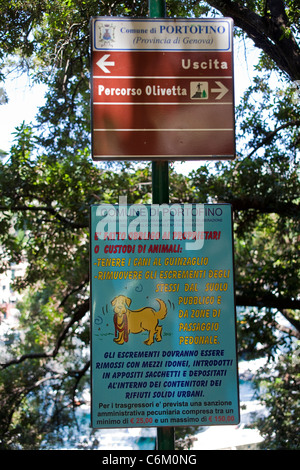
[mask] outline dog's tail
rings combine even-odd
[[[160,299],[156,299],[159,304],[160,304],[160,308],[156,313],[157,318],[160,319],[164,319],[166,317],[167,313],[167,308],[165,302]]]

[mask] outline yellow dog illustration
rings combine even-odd
[[[160,306],[159,310],[157,311],[150,307],[145,307],[138,310],[130,310],[129,307],[132,301],[129,297],[121,295],[114,298],[111,302],[114,308],[115,315],[114,313],[115,336],[114,340],[118,345],[128,341],[129,333],[137,334],[143,331],[148,331],[149,333],[148,339],[143,342],[147,345],[153,344],[155,336],[157,342],[162,340],[162,328],[159,324],[159,321],[165,318],[167,314],[167,308],[165,302],[159,299],[156,299]]]

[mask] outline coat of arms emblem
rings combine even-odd
[[[113,44],[115,37],[115,26],[112,24],[101,24],[98,30],[99,34],[97,44],[98,47],[109,47]]]

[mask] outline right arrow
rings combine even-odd
[[[213,93],[219,93],[219,95],[214,99],[219,100],[224,97],[224,95],[230,90],[227,87],[220,82],[218,81],[215,82],[219,88],[212,88],[211,91]]]

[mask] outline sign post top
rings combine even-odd
[[[140,50],[181,51],[182,49],[192,51],[232,51],[232,40],[233,20],[229,18],[182,19],[162,18],[141,19],[109,17],[96,17],[92,19],[92,34],[93,36],[92,47],[94,51],[103,51],[112,49],[116,51],[136,51]]]

